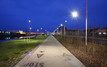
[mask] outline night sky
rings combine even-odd
[[[43,32],[45,30],[51,31],[51,32],[55,30],[61,24],[65,25],[68,29],[81,29],[81,30],[85,29],[85,25],[86,5],[86,1],[84,0],[0,0],[0,29],[3,30],[22,30],[27,31],[29,26],[28,21],[28,20],[32,20],[31,21],[32,32],[36,32],[37,29],[43,28]],[[88,0],[88,28],[105,27],[107,27],[107,0]],[[78,11],[79,15],[79,17],[77,18],[72,18],[71,14],[69,14],[73,11]],[[69,22],[65,23],[65,21],[66,20]]]

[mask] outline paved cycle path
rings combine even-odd
[[[73,55],[60,43],[52,36],[51,35],[45,40],[44,40],[42,44],[41,44],[37,47],[24,58],[18,63],[13,67],[86,67]]]

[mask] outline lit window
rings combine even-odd
[[[99,35],[101,35],[101,32],[99,32]]]
[[[4,32],[7,33],[9,32]]]
[[[106,35],[106,32],[103,32],[104,35]]]
[[[4,31],[1,32],[4,33]]]
[[[6,37],[5,39],[10,39],[10,37]]]

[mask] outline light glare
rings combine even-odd
[[[72,17],[76,18],[77,16],[78,18],[78,12],[77,11],[73,11],[72,13]]]
[[[32,29],[30,26],[30,31]]]
[[[32,20],[29,20],[29,24],[31,21]]]
[[[60,25],[63,26],[63,24]]]
[[[41,30],[43,29],[42,27]]]
[[[67,23],[67,20],[64,21]]]

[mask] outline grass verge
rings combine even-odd
[[[71,53],[75,56],[85,65],[87,66],[85,67],[107,67],[107,45],[103,45],[94,43],[88,42],[88,45],[86,46],[84,41],[78,40],[80,39],[75,39],[70,37],[56,36],[54,37],[65,46]]]
[[[39,36],[37,37],[31,38],[30,40],[28,39],[22,39],[10,41],[0,43],[0,67],[12,67],[13,66],[25,56],[26,54],[23,53],[26,51],[31,50],[35,48],[37,46],[49,36]]]

